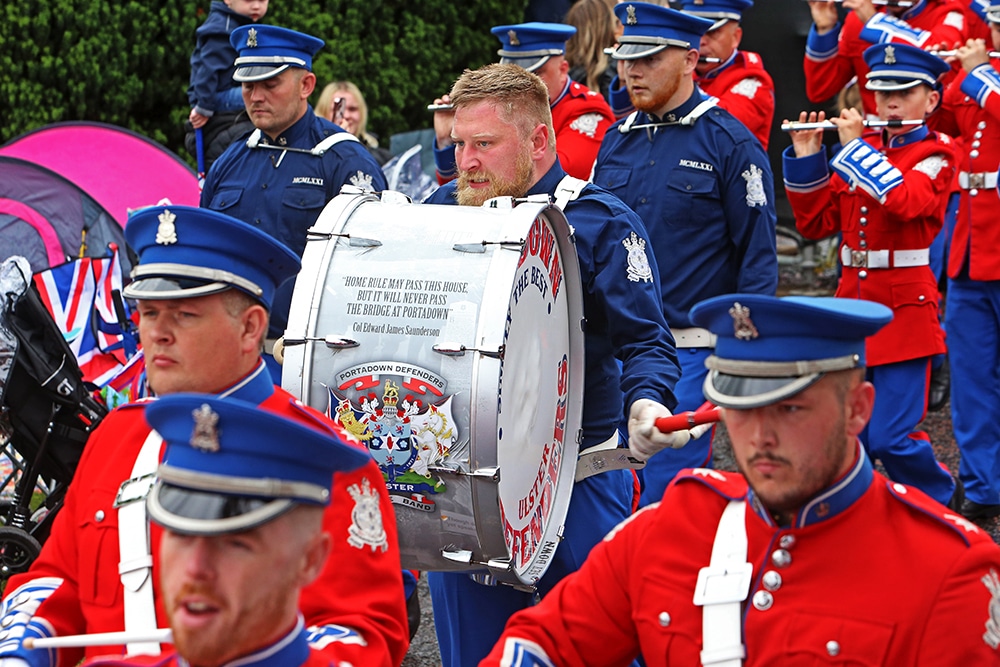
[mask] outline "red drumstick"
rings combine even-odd
[[[656,419],[655,425],[659,431],[666,433],[682,430],[687,430],[699,425],[717,422],[721,420],[721,410],[710,402],[706,402],[695,411],[688,411],[670,416]]]

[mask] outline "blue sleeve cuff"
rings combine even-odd
[[[913,28],[905,22],[892,16],[882,13],[876,13],[864,26],[859,35],[861,39],[872,44],[887,43],[894,41],[901,41],[919,47],[923,47],[930,37],[930,32]]]
[[[439,176],[446,179],[450,179],[456,176],[457,172],[455,153],[455,146],[453,145],[443,148],[438,148],[437,144],[435,139],[433,154],[434,152],[435,167]]]
[[[796,192],[809,192],[824,186],[828,183],[830,175],[827,165],[825,150],[803,157],[795,157],[793,146],[789,146],[782,153],[782,164],[785,189]]]
[[[817,32],[815,24],[811,27],[807,37],[806,48],[806,55],[810,60],[817,61],[822,61],[830,59],[837,55],[838,49],[839,34],[842,27],[842,23],[838,23],[830,32],[821,35]]]
[[[842,148],[831,162],[831,168],[849,184],[856,184],[880,202],[884,203],[889,191],[903,183],[903,174],[886,157],[873,147],[858,137],[851,141]]]
[[[985,107],[986,102],[990,94],[1000,93],[1000,74],[988,63],[983,63],[972,70],[963,80],[960,86],[961,91],[974,99],[981,107]]]

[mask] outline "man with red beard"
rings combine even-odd
[[[158,577],[175,650],[157,658],[97,659],[94,664],[216,667],[236,661],[245,667],[264,666],[347,665],[330,652],[319,652],[309,645],[309,632],[298,609],[300,591],[319,576],[336,537],[323,530],[323,507],[330,505],[332,475],[360,468],[369,461],[365,451],[344,444],[332,435],[235,399],[202,394],[177,394],[160,399],[145,410],[148,421],[166,442],[164,458],[146,502],[149,518],[163,529]],[[274,444],[294,441],[294,451]]]
[[[449,93],[455,109],[451,137],[456,147],[458,178],[433,192],[427,203],[478,206],[495,197],[549,196],[564,212],[574,231],[583,288],[585,366],[581,449],[581,464],[625,446],[618,429],[626,413],[638,424],[669,413],[675,403],[673,389],[679,375],[675,351],[660,307],[659,272],[647,249],[650,240],[636,214],[614,196],[593,185],[566,175],[557,156],[546,87],[541,78],[513,64],[495,64],[462,74]],[[591,550],[615,524],[632,514],[635,488],[634,472],[610,464],[577,473],[561,542],[535,593],[489,584],[488,575],[447,572],[427,573],[444,667],[465,667],[476,664],[490,651],[510,614],[527,607],[582,564]],[[687,431],[669,434],[633,434],[629,427],[631,440],[657,440],[657,446],[683,446],[690,436]]]
[[[777,289],[776,218],[770,162],[759,142],[743,124],[698,88],[693,78],[698,63],[700,39],[713,21],[653,4],[629,1],[614,8],[624,30],[612,57],[625,63],[623,72],[636,111],[607,131],[595,165],[593,182],[617,195],[641,216],[660,270],[663,311],[677,345],[683,375],[675,390],[679,411],[694,411],[704,403],[701,388],[706,372],[704,364],[714,345],[714,336],[691,323],[688,310],[701,299],[734,291],[774,295]],[[635,455],[650,459],[641,473],[643,482],[642,505],[658,501],[670,481],[681,468],[712,466],[710,433],[677,450],[658,451],[631,442]]]

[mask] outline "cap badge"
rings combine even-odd
[[[636,15],[636,11],[633,5],[629,5],[627,8],[627,14],[626,25],[637,25],[638,21]]]
[[[750,309],[742,305],[737,301],[728,311],[732,317],[734,322],[734,334],[736,339],[745,341],[749,341],[757,338],[759,334],[750,317]]]
[[[250,28],[248,32],[247,39],[247,47],[253,48],[258,46],[257,37],[257,32],[255,28]]]
[[[158,216],[159,224],[155,240],[157,244],[164,245],[169,245],[177,243],[177,237],[175,224],[176,216],[167,209],[164,209],[162,213]]]
[[[218,452],[220,448],[218,422],[220,417],[208,404],[204,404],[192,412],[194,420],[194,429],[190,441],[191,446],[204,452]]]
[[[511,29],[512,30],[508,30],[508,38],[510,42],[511,46],[519,46],[521,45],[516,33],[515,30]]]
[[[884,64],[889,65],[896,64],[895,50],[893,46],[887,46],[884,51]]]

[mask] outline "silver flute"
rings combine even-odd
[[[781,124],[781,130],[787,132],[803,130],[820,129],[828,130],[837,129],[836,125],[830,121],[810,122],[799,122],[789,122]],[[925,121],[921,119],[911,120],[893,119],[895,120],[863,120],[863,126],[869,128],[882,128],[886,127],[895,128],[911,126],[923,125]]]

